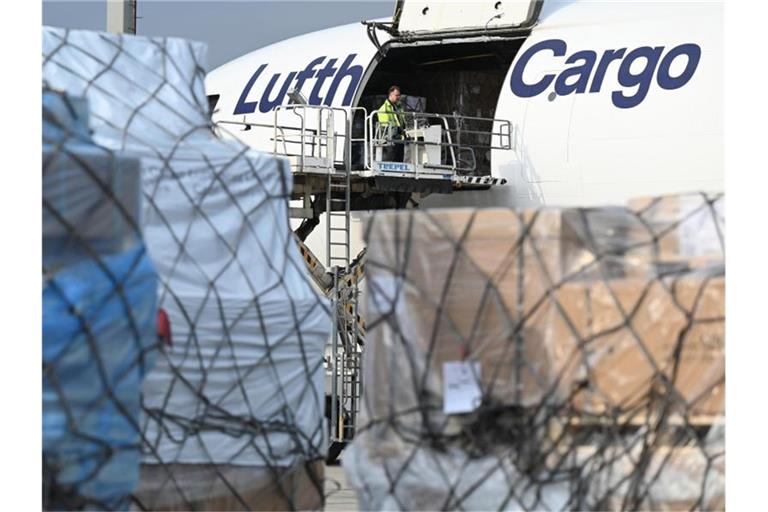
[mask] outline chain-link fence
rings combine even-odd
[[[471,209],[390,212],[373,215],[367,225],[368,258],[367,343],[364,359],[363,403],[357,437],[344,456],[345,471],[364,509],[433,510],[493,510],[716,509],[724,507],[724,232],[723,197],[694,194],[635,201],[625,208],[511,210]]]
[[[325,446],[323,349],[330,331],[329,303],[313,289],[290,230],[288,207],[293,180],[286,162],[251,151],[240,142],[219,140],[212,132],[203,83],[204,46],[174,38],[144,38],[46,27],[43,32],[43,85],[51,105],[44,99],[44,389],[44,504],[46,508],[205,510],[282,509],[321,509]]]

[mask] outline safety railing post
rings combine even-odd
[[[278,136],[277,119],[279,109],[275,109],[274,111],[273,120],[273,155],[277,155]]]
[[[328,433],[332,440],[336,440],[340,438],[338,430],[339,418],[337,409],[339,408],[338,393],[338,340],[339,334],[337,329],[338,325],[338,267],[335,266],[330,268],[333,275],[333,288],[331,294],[331,315],[332,321],[331,340],[332,360],[331,367],[332,372],[331,379],[331,423],[333,432]]]

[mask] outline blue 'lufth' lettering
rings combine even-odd
[[[246,102],[246,99],[252,87],[263,71],[267,66],[267,64],[262,64],[254,73],[249,80],[241,94],[234,110],[234,114],[242,114],[253,113],[256,108],[257,102]]]
[[[336,65],[339,59],[331,58],[326,62],[327,56],[321,56],[311,60],[303,70],[290,72],[286,74],[276,73],[262,86],[260,99],[256,101],[247,101],[253,89],[260,90],[256,85],[268,64],[263,64],[255,71],[246,84],[239,98],[234,110],[233,114],[250,114],[256,112],[258,107],[259,112],[266,113],[273,110],[284,102],[288,91],[293,88],[302,90],[308,80],[314,79],[314,84],[308,96],[308,102],[312,105],[322,105],[331,106],[341,84],[348,79],[348,84],[342,100],[342,106],[350,106],[357,87],[362,77],[364,70],[361,65],[353,64],[357,54],[349,54],[340,65]],[[320,96],[324,85],[329,78],[333,78],[324,98]],[[325,61],[325,67],[320,67]]]
[[[620,61],[617,77],[619,84],[626,89],[613,91],[611,95],[612,103],[619,108],[633,108],[644,101],[654,80],[663,90],[673,90],[683,87],[692,79],[701,58],[701,49],[698,45],[691,43],[676,46],[664,54],[665,46],[643,46],[627,52],[627,48],[605,50],[599,60],[596,51],[584,50],[573,53],[565,60],[565,64],[577,64],[564,70],[557,76],[553,74],[545,74],[533,83],[526,83],[523,79],[524,72],[531,59],[540,52],[557,57],[564,57],[567,52],[567,44],[561,39],[553,39],[538,42],[526,50],[517,60],[511,73],[510,84],[513,93],[518,97],[527,98],[539,95],[549,88],[553,82],[556,95],[565,96],[571,94],[597,93],[601,91],[605,75],[611,62]],[[683,55],[686,59],[685,69],[677,76],[672,76],[670,70],[674,61]],[[626,91],[634,88],[631,94]],[[637,61],[641,67],[634,65]]]

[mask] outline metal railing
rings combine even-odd
[[[334,109],[330,107],[310,105],[290,105],[288,106],[279,106],[274,110],[273,123],[273,153],[277,155],[299,157],[299,164],[301,169],[306,168],[306,157],[310,156],[324,161],[326,165],[321,166],[329,170],[333,170],[336,157],[335,152],[335,128]],[[282,112],[290,112],[298,118],[299,127],[282,125],[277,123]],[[308,127],[308,119],[309,115],[316,116],[316,128]],[[300,147],[298,153],[289,152],[288,144],[296,144]],[[283,152],[278,152],[278,146],[282,142]]]
[[[216,125],[242,126],[242,131],[260,130],[267,131],[263,137],[272,144],[271,151],[275,156],[290,157],[297,157],[299,168],[306,169],[308,157],[315,159],[312,166],[317,167],[317,160],[321,161],[323,167],[330,171],[337,165],[344,165],[346,158],[338,159],[336,155],[336,140],[340,138],[345,139],[345,134],[337,134],[335,125],[337,113],[341,112],[345,117],[345,132],[347,124],[346,119],[348,113],[342,108],[311,105],[289,105],[275,107],[272,123],[265,123],[223,120],[217,121]],[[294,119],[285,119],[288,113],[292,114]],[[265,151],[270,151],[265,147],[260,147]]]
[[[297,157],[300,170],[307,169],[307,156],[321,160],[322,167],[331,172],[336,168],[353,170],[357,166],[371,171],[377,158],[376,149],[397,145],[408,145],[412,148],[423,147],[440,147],[441,161],[423,164],[416,161],[418,151],[412,151],[412,162],[417,178],[419,173],[442,173],[473,174],[477,169],[479,151],[514,149],[514,127],[508,120],[451,114],[412,112],[398,113],[405,118],[406,131],[438,125],[441,129],[441,138],[439,142],[412,139],[398,139],[393,136],[391,125],[378,123],[377,111],[369,113],[362,107],[334,107],[310,105],[290,105],[276,107],[272,124],[218,120],[217,125],[243,126],[243,130],[266,129],[270,131],[273,155],[289,157]],[[362,144],[362,162],[352,162],[354,144]],[[362,137],[353,136],[358,113],[363,116]],[[296,118],[295,123],[287,122],[283,114],[290,111]],[[343,119],[343,123],[336,124],[337,119]]]
[[[412,164],[417,175],[420,167],[426,172],[433,169],[441,173],[448,169],[454,173],[464,174],[476,172],[477,166],[476,150],[513,150],[513,128],[510,121],[501,119],[447,114],[412,112],[403,112],[399,113],[405,120],[405,132],[437,125],[441,127],[441,138],[440,142],[393,137],[393,125],[378,123],[378,112],[372,112],[366,119],[367,132],[374,135],[367,140],[366,161],[366,169],[372,169],[372,162],[377,161],[376,154],[377,149],[395,145],[408,145],[412,147],[427,146],[440,147],[442,160],[438,163],[420,164],[416,160],[418,152],[412,150]],[[468,155],[470,165],[464,165],[466,159],[462,156],[462,152]]]
[[[344,336],[344,334],[357,334],[357,323],[352,320],[351,325],[340,317],[339,312],[340,304],[343,300],[339,293],[338,267],[333,267],[332,272],[334,276],[333,289],[331,294],[332,312],[331,355],[329,362],[330,368],[331,422],[330,439],[335,442],[344,442],[351,441],[354,436],[356,422],[362,390],[361,352],[355,337]],[[353,303],[355,314],[357,301],[355,297]],[[355,286],[355,295],[357,290]]]

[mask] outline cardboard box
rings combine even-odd
[[[368,224],[367,301],[368,337],[364,357],[363,397],[358,435],[344,457],[350,480],[366,508],[456,508],[497,509],[516,505],[503,499],[511,494],[529,509],[622,509],[634,478],[639,477],[642,509],[692,509],[703,492],[706,507],[722,508],[724,467],[717,462],[709,440],[694,449],[660,445],[675,439],[668,423],[714,425],[724,420],[724,275],[712,269],[659,278],[650,272],[642,277],[625,277],[624,257],[635,217],[627,208],[579,210],[475,210],[403,211],[378,214]],[[477,412],[444,415],[443,363],[464,360],[481,363],[480,386],[485,399]],[[663,416],[666,423],[639,434],[623,428]],[[593,259],[593,270],[568,271],[579,254]],[[637,435],[650,436],[654,442],[646,452],[627,453],[643,446]],[[587,423],[591,437],[577,436],[575,422]],[[605,264],[606,255],[614,258],[616,274]],[[523,468],[536,469],[535,483]],[[609,426],[608,430],[594,429],[594,424]]]
[[[562,276],[580,280],[631,277],[645,277],[652,278],[672,272],[722,265],[724,260],[724,240],[725,232],[723,195],[685,194],[629,200],[628,206],[579,208],[562,209],[561,247]]]
[[[642,229],[639,219],[630,211],[623,207],[602,207],[583,209],[570,208],[561,211],[561,227],[559,235],[562,274],[565,280],[583,280],[617,278],[624,277],[628,272],[627,266],[647,266],[645,261],[628,261],[627,256],[631,242],[631,233]]]
[[[668,413],[688,414],[689,418],[713,418],[724,415],[725,368],[724,363],[724,276],[691,273],[679,278],[667,278],[662,280],[624,279],[566,284],[553,294],[559,306],[553,309],[547,345],[553,371],[562,377],[560,384],[564,396],[573,396],[573,404],[578,411],[596,414],[621,413],[632,423],[642,423],[651,403],[654,413],[660,413],[666,400],[669,404]],[[578,383],[586,386],[574,396]]]
[[[629,252],[628,257],[655,263],[662,270],[677,263],[686,262],[692,268],[700,268],[713,262],[723,263],[725,255],[724,243],[725,237],[724,204],[724,194],[709,195],[700,193],[638,198],[628,201],[628,209],[640,220],[641,226],[630,233],[633,249]]]
[[[146,510],[184,511],[189,510],[211,510],[221,511],[254,510],[266,511],[279,510],[321,510],[324,505],[323,479],[324,475],[324,461],[318,460],[309,462],[300,462],[289,468],[201,464],[141,465],[140,484],[135,496]]]
[[[367,320],[371,326],[365,357],[369,383],[376,390],[369,403],[380,418],[391,413],[392,408],[416,410],[428,403],[441,420],[443,362],[469,360],[481,363],[481,390],[493,404],[535,407],[546,401],[553,404],[570,403],[579,411],[597,414],[620,410],[640,421],[640,411],[653,398],[656,409],[669,397],[676,414],[689,406],[688,415],[709,418],[724,414],[724,277],[688,273],[682,278],[629,278],[562,281],[570,275],[563,275],[563,213],[556,210],[453,210],[388,212],[373,218],[368,235],[369,251]],[[675,350],[681,351],[680,366],[674,370]]]
[[[368,280],[367,324],[377,326],[369,336],[365,354],[367,373],[379,391],[371,397],[378,414],[384,415],[390,412],[386,402],[396,396],[398,409],[423,403],[429,396],[439,408],[442,401],[442,371],[444,362],[467,360],[480,361],[482,387],[490,399],[506,404],[533,405],[541,401],[551,387],[541,327],[548,308],[548,292],[559,279],[559,211],[530,211],[457,209],[453,210],[388,212],[374,216],[368,233],[369,257],[366,269]]]

